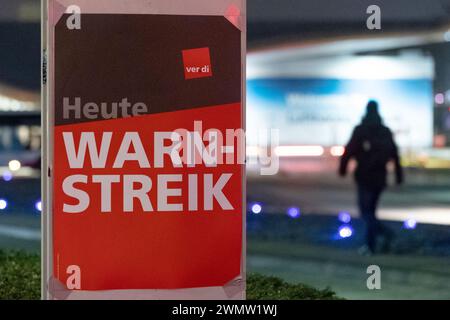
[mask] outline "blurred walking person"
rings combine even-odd
[[[392,236],[392,232],[387,227],[383,226],[376,216],[376,211],[380,197],[387,185],[387,165],[390,161],[394,161],[396,180],[397,184],[403,184],[403,173],[399,158],[398,149],[390,129],[384,125],[378,110],[378,103],[375,101],[370,101],[367,106],[366,113],[362,120],[361,124],[356,127],[341,159],[339,173],[342,177],[346,176],[349,161],[353,158],[357,161],[357,166],[354,174],[357,187],[359,212],[366,224],[367,229],[366,238],[366,245],[361,249],[361,253],[366,254],[372,254],[377,252],[377,241],[381,236],[384,241],[382,250],[385,251],[390,244]]]

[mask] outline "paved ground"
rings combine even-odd
[[[40,230],[40,215],[35,215],[13,214],[9,212],[7,216],[4,213],[0,215],[0,249],[9,249],[24,250],[34,252],[40,252],[40,241],[41,237]]]
[[[298,206],[305,214],[319,214],[336,215],[341,211],[348,211],[354,216],[358,215],[355,205],[356,201],[353,180],[351,176],[344,179],[339,178],[336,173],[337,162],[322,162],[314,160],[305,161],[281,162],[281,171],[278,175],[264,177],[250,173],[247,180],[248,200],[262,202],[265,206],[266,212],[282,212],[285,207]],[[450,170],[433,170],[407,169],[405,173],[406,181],[405,185],[400,187],[392,186],[383,195],[379,212],[379,217],[386,220],[401,221],[412,218],[419,222],[450,225]]]
[[[247,181],[249,203],[256,202],[263,204],[263,213],[258,216],[251,216],[248,223],[249,241],[248,269],[281,276],[290,281],[304,282],[320,288],[330,286],[342,296],[351,299],[450,299],[450,172],[445,170],[434,170],[406,169],[406,184],[401,187],[390,187],[383,196],[378,216],[383,220],[396,221],[386,223],[396,234],[391,254],[373,258],[360,257],[357,253],[358,247],[363,244],[364,226],[358,219],[352,221],[355,233],[351,239],[339,240],[336,234],[340,224],[335,217],[342,211],[348,212],[354,217],[358,217],[353,180],[351,176],[341,180],[336,173],[337,161],[282,161],[280,174],[270,177],[250,174]],[[382,267],[382,291],[366,290],[366,267],[373,263]],[[299,207],[303,215],[299,220],[286,222],[290,219],[281,217],[290,206]],[[402,222],[407,219],[414,219],[419,222],[417,230],[404,230]]]
[[[299,245],[283,242],[249,241],[248,250],[248,270],[281,277],[291,282],[302,282],[318,288],[331,287],[339,296],[350,299],[450,299],[450,259],[433,257],[388,255],[378,256],[368,258],[359,256],[355,250],[332,249],[323,246]],[[368,265],[378,265],[381,269],[381,290],[368,290],[366,284],[368,275],[366,273]]]
[[[7,182],[0,179],[0,199],[6,200],[7,206],[4,210],[0,210],[0,248],[16,248],[37,251],[40,247],[40,212],[35,208],[36,202],[40,200],[40,179],[17,178]]]
[[[379,215],[396,234],[390,254],[368,258],[357,255],[357,248],[363,244],[364,224],[358,219],[353,219],[354,236],[348,239],[339,239],[337,231],[341,225],[336,218],[338,212],[345,211],[357,218],[354,184],[351,175],[345,179],[339,178],[336,173],[338,164],[336,160],[305,159],[301,161],[285,160],[281,162],[279,175],[263,177],[250,172],[247,182],[248,201],[262,203],[263,214],[248,216],[248,270],[280,276],[290,281],[307,283],[320,288],[331,287],[341,296],[351,299],[450,299],[450,170],[435,170],[405,169],[406,184],[401,187],[390,187],[383,196]],[[372,264],[380,265],[382,272],[382,290],[372,292],[366,288],[367,267]],[[303,215],[299,220],[293,220],[286,217],[286,209],[292,206],[299,207]],[[405,230],[402,222],[407,219],[416,219],[419,223],[415,230]]]

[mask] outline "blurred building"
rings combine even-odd
[[[40,151],[40,40],[40,1],[14,1],[0,0],[0,41],[1,45],[0,56],[0,167],[6,167],[11,160],[17,160],[24,164],[38,163]]]
[[[392,128],[401,147],[405,164],[426,167],[450,167],[450,86],[448,69],[450,65],[450,1],[441,0],[427,1],[379,1],[381,24],[381,30],[369,30],[366,23],[370,15],[366,11],[372,1],[293,1],[253,1],[249,0],[249,27],[250,49],[248,57],[247,116],[248,142],[251,147],[260,144],[258,130],[280,129],[281,155],[285,157],[340,156],[353,128],[359,123],[368,100],[375,99],[380,102],[382,114],[387,125]]]

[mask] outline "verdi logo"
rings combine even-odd
[[[210,51],[207,47],[205,48],[199,48],[195,49],[183,50],[182,52],[184,67],[185,79],[191,79],[207,77],[212,77],[212,71],[210,55]]]

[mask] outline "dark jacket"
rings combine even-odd
[[[358,184],[371,188],[383,188],[386,186],[387,170],[386,166],[389,161],[394,161],[395,166],[396,180],[398,184],[403,183],[403,174],[399,159],[398,150],[392,135],[390,129],[383,125],[380,118],[370,118],[366,117],[361,124],[356,127],[341,159],[340,167],[339,171],[342,176],[346,175],[348,163],[350,159],[355,158],[357,162],[357,167],[355,171],[355,179]]]

